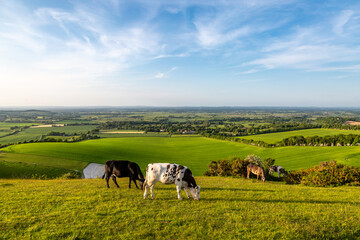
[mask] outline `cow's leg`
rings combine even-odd
[[[181,192],[181,188],[182,188],[180,184],[176,184],[176,188],[179,201],[180,200],[182,200],[180,192]]]
[[[154,191],[154,188],[155,184],[154,183],[150,185],[150,190],[152,199],[155,199],[153,191]]]
[[[135,179],[132,179],[134,183],[137,188],[138,190],[139,188],[137,184]]]
[[[106,179],[107,187],[110,188],[109,186],[109,182],[110,176],[108,175],[106,175]]]
[[[259,176],[261,175],[257,174],[257,180],[259,180]]]
[[[249,169],[248,171],[247,169],[247,179],[249,179],[250,173]]]
[[[129,188],[131,188],[131,177],[129,177]]]
[[[184,188],[184,190],[188,198],[192,197],[191,196],[189,193],[190,189],[189,191],[189,188]]]
[[[146,179],[143,185],[144,193],[144,195],[143,193],[144,199],[146,199],[147,195],[148,186],[147,181]]]
[[[117,187],[119,188],[119,186],[116,180],[116,176],[114,175],[113,174],[112,178]]]

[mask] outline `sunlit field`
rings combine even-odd
[[[158,184],[154,191],[156,199],[143,199],[142,192],[134,187],[128,188],[128,179],[119,179],[120,190],[111,182],[108,190],[104,180],[0,180],[1,193],[0,198],[0,239],[150,239],[293,239],[356,239],[360,237],[360,201],[357,187],[318,188],[288,185],[269,182],[262,183],[254,180],[214,177],[196,177],[197,183],[202,186],[200,202],[187,198],[182,191],[183,200],[177,200],[175,186]]]
[[[288,170],[313,167],[322,161],[329,161],[333,159],[341,163],[349,165],[360,166],[360,148],[356,146],[348,147],[293,147],[263,148],[232,142],[199,137],[129,137],[127,138],[110,138],[84,141],[73,143],[34,143],[15,145],[3,148],[4,153],[0,153],[0,160],[20,161],[34,162],[43,166],[58,167],[79,170],[79,167],[83,166],[90,162],[103,163],[111,159],[124,159],[137,162],[143,171],[144,171],[148,163],[163,162],[178,163],[189,167],[196,176],[200,176],[207,170],[207,166],[212,160],[226,159],[236,156],[243,158],[250,154],[256,154],[263,158],[274,158],[277,164],[282,166]]]
[[[293,131],[282,132],[274,133],[263,134],[244,136],[238,138],[248,139],[252,139],[256,141],[263,141],[270,144],[273,144],[291,136],[302,136],[306,137],[317,136],[338,135],[342,134],[346,135],[351,134],[355,134],[360,135],[360,131],[358,130],[347,130],[329,129],[325,129],[321,128],[319,129],[309,129]]]

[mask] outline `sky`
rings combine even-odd
[[[360,107],[360,0],[236,0],[230,1],[194,0],[168,1],[162,0],[78,0],[0,0],[0,107],[19,106],[302,106],[329,107]]]

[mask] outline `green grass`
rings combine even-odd
[[[1,138],[0,139],[0,144],[16,143],[25,141],[34,140],[38,140],[42,137],[41,136],[53,131],[56,132],[64,132],[67,134],[73,134],[78,133],[76,134],[86,133],[89,131],[93,130],[98,125],[82,125],[78,126],[74,126],[54,127],[49,127],[29,128],[24,130],[16,134],[9,136]]]
[[[360,213],[360,201],[357,187],[317,188],[287,185],[267,182],[263,183],[253,180],[213,177],[197,177],[197,183],[202,186],[200,202],[185,198],[184,192],[182,201],[177,200],[175,186],[158,184],[155,188],[155,200],[142,198],[142,191],[135,188],[127,189],[127,179],[119,179],[120,190],[112,182],[108,190],[103,180],[0,180],[0,235],[0,239],[360,239],[360,231],[359,219]]]
[[[100,132],[99,134],[95,134],[103,138],[116,138],[139,137],[170,137],[170,135],[166,133],[148,133],[144,134],[138,133],[112,133]]]
[[[58,177],[70,172],[75,172],[68,169],[61,168],[57,167],[49,167],[33,163],[17,162],[4,161],[0,159],[0,178],[6,178],[10,179],[15,178],[34,178],[45,177],[49,179]]]
[[[353,146],[349,147],[295,147],[261,148],[234,142],[224,141],[200,137],[173,137],[169,138],[153,137],[133,137],[131,138],[108,138],[72,143],[38,143],[15,145],[1,149],[8,153],[14,153],[28,155],[44,156],[55,159],[64,159],[75,160],[74,164],[80,162],[89,162],[104,163],[110,159],[124,159],[137,162],[143,171],[146,167],[148,163],[161,162],[166,162],[182,164],[188,166],[194,174],[198,176],[203,174],[207,169],[207,165],[213,160],[217,160],[237,156],[243,158],[249,154],[256,154],[263,158],[270,157],[276,159],[276,164],[280,165],[288,170],[312,167],[322,161],[329,161],[333,159],[348,165],[360,166],[360,147]],[[71,166],[69,168],[76,169]]]
[[[285,138],[293,136],[302,136],[306,137],[315,136],[337,135],[342,134],[346,135],[351,134],[360,134],[360,130],[347,130],[327,129],[304,129],[306,130],[302,130],[283,132],[273,133],[263,134],[253,135],[240,137],[238,138],[247,139],[252,139],[258,141],[263,141],[270,144],[278,142],[284,139]]]
[[[20,163],[35,164],[41,166],[58,168],[69,169],[80,171],[81,171],[86,167],[88,163],[83,161],[78,161],[74,160],[55,157],[37,155],[25,154],[10,153],[2,152],[4,153],[0,153],[0,162],[1,160],[9,162]]]

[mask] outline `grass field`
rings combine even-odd
[[[59,159],[75,160],[72,167],[71,160],[69,168],[76,170],[79,162],[87,162],[104,163],[110,159],[125,159],[137,162],[143,171],[148,163],[161,162],[168,162],[182,164],[188,166],[196,176],[202,175],[207,169],[207,165],[213,160],[217,160],[237,156],[243,158],[249,154],[256,154],[263,158],[270,157],[276,159],[276,164],[280,165],[288,170],[313,167],[322,161],[329,161],[334,159],[341,163],[349,165],[360,166],[360,147],[290,147],[268,148],[261,148],[249,145],[200,137],[169,137],[165,138],[157,137],[132,137],[130,138],[108,138],[72,143],[38,143],[15,145],[2,149],[5,153],[15,153],[20,162],[22,155],[27,156],[43,156],[49,159],[43,162],[45,163],[53,159],[54,163]],[[7,160],[7,156],[5,154],[2,159]]]
[[[16,134],[9,136],[1,138],[0,139],[0,144],[15,143],[32,140],[38,140],[42,137],[41,136],[53,131],[56,132],[64,132],[67,134],[71,134],[78,133],[76,134],[86,133],[89,131],[93,130],[98,125],[81,125],[77,126],[73,126],[53,127],[48,127],[32,128],[28,128]]]
[[[284,139],[285,138],[293,136],[302,136],[306,137],[315,136],[337,135],[342,134],[346,135],[351,134],[356,134],[360,135],[360,131],[358,130],[347,130],[327,129],[304,129],[306,130],[302,130],[283,132],[273,133],[254,135],[240,137],[238,138],[247,139],[252,139],[258,141],[263,141],[267,143],[272,144],[280,141]]]
[[[177,200],[175,185],[157,185],[155,189],[155,200],[143,199],[141,190],[134,188],[128,190],[127,179],[119,179],[120,190],[112,182],[108,190],[103,180],[0,180],[0,239],[360,239],[360,200],[358,196],[359,189],[355,187],[315,188],[267,182],[263,183],[253,180],[213,177],[196,177],[197,182],[201,187],[201,201],[186,199],[184,191],[182,201]]]
[[[48,179],[52,178],[56,178],[70,172],[75,172],[68,169],[61,168],[57,167],[50,167],[42,165],[30,163],[4,161],[0,160],[0,174],[1,178],[9,179],[18,178],[22,179],[35,178],[44,178]]]

